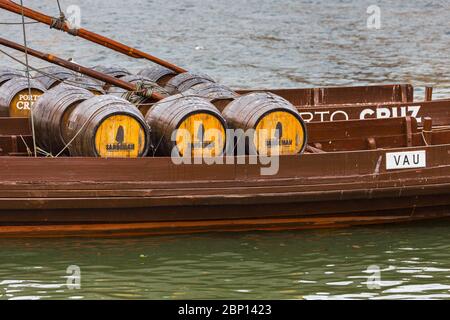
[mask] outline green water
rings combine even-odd
[[[397,299],[431,298],[442,299],[450,298],[450,221],[428,224],[417,224],[400,226],[274,233],[213,234],[192,236],[156,237],[133,239],[6,240],[1,240],[0,259],[0,299],[58,299],[62,298],[81,299],[270,299]],[[80,288],[73,288],[66,269],[73,264],[80,268]],[[380,267],[380,277],[369,283],[375,273],[367,268]]]

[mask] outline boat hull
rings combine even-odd
[[[77,158],[26,158],[0,157],[0,165],[3,169],[0,174],[0,237],[130,236],[228,231],[311,229],[406,222],[450,217],[450,145],[433,146],[387,150],[355,151],[280,157],[278,174],[262,177],[260,164],[175,165],[170,158],[116,159]],[[388,170],[386,164],[386,152],[426,151],[427,163],[425,168],[398,170]],[[242,158],[242,162],[248,162],[250,158]]]

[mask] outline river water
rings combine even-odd
[[[216,234],[196,236],[154,237],[141,239],[39,240],[0,240],[0,299],[45,298],[153,298],[166,299],[189,298],[279,298],[286,299],[373,298],[450,298],[450,222],[382,227],[278,233]],[[73,5],[81,8],[81,26],[110,36],[195,71],[207,73],[218,81],[231,86],[247,88],[301,87],[407,82],[417,86],[416,95],[421,97],[425,85],[436,86],[436,98],[450,94],[449,50],[450,32],[450,0],[410,1],[377,1],[381,15],[381,29],[367,29],[367,8],[376,1],[357,0],[175,0],[171,1],[155,0],[120,1],[116,0],[61,0],[63,8]],[[84,65],[119,65],[136,72],[150,63],[129,58],[36,24],[27,25],[28,46],[72,59]],[[25,4],[54,15],[58,13],[56,0],[24,0]],[[22,41],[21,26],[0,24],[1,37]],[[0,22],[19,22],[21,17],[0,11]],[[0,54],[0,66],[22,67],[4,55]],[[44,63],[31,58],[32,67],[43,67]],[[78,269],[81,274],[79,287],[77,281]]]

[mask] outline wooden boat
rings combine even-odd
[[[225,231],[308,229],[405,222],[450,217],[450,130],[445,128],[426,130],[419,129],[413,117],[402,118],[343,121],[309,124],[310,143],[322,144],[322,151],[310,147],[310,152],[302,155],[280,157],[278,174],[268,176],[261,176],[262,164],[249,164],[249,158],[241,158],[247,164],[175,165],[170,158],[107,159],[101,158],[38,158],[14,156],[17,152],[0,158],[0,237],[127,236]],[[7,140],[18,152],[21,139],[28,129],[24,119],[2,118],[0,122],[2,149],[7,149]]]
[[[450,100],[432,100],[432,90],[427,88],[425,102],[414,102],[412,85],[390,85],[357,87],[269,90],[294,104],[307,121],[308,145],[304,154],[273,157],[266,163],[255,157],[216,158],[224,163],[208,164],[207,158],[199,164],[177,164],[170,157],[118,158],[70,157],[29,157],[33,152],[30,125],[28,118],[0,118],[0,237],[136,236],[160,234],[177,234],[203,232],[262,230],[290,230],[408,222],[450,217],[450,136],[448,105]],[[26,8],[10,0],[0,0],[0,7],[133,57],[154,61],[182,77],[186,70],[143,52],[84,29],[73,29],[63,16],[54,18]],[[71,64],[74,71],[84,70],[90,76],[130,91],[139,90],[137,85]],[[161,92],[143,92],[158,101],[165,97]],[[54,56],[35,52],[36,56],[52,61],[59,60]],[[16,44],[3,40],[2,44],[21,50]],[[270,175],[263,174],[269,166],[277,169]],[[59,59],[62,66],[71,65]],[[237,93],[249,93],[242,89]]]

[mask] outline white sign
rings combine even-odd
[[[420,151],[403,152],[391,153],[386,153],[386,169],[389,170],[401,169],[426,168],[426,151],[422,150]]]

